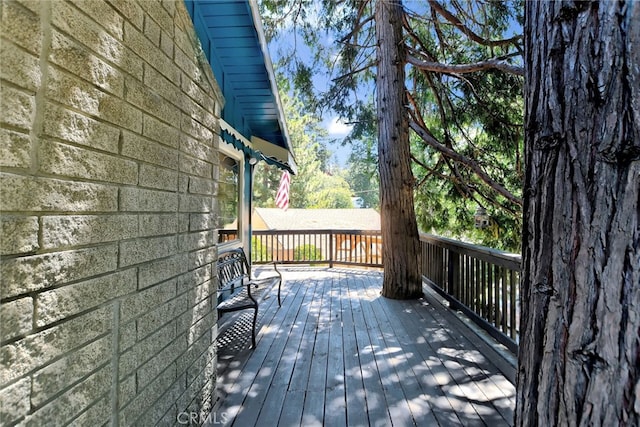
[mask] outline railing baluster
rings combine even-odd
[[[501,323],[501,329],[504,334],[508,334],[507,323],[508,315],[507,302],[508,298],[507,289],[507,271],[505,268],[501,268],[502,272],[501,294],[500,296],[502,304]]]
[[[494,325],[499,331],[500,325],[500,314],[501,310],[500,293],[499,294],[500,288],[500,281],[501,273],[499,267],[495,266],[494,267],[493,294],[494,310]]]
[[[467,300],[466,305],[471,307],[473,303],[472,294],[474,278],[473,268],[474,262],[474,258],[471,256],[467,256],[467,269],[466,288],[467,286],[466,293],[466,298]]]
[[[449,251],[448,274],[448,284],[450,292],[455,298],[459,298],[458,292],[459,276],[459,268],[460,258],[459,254]]]
[[[517,292],[519,284],[518,276],[514,270],[510,270],[510,289],[509,293],[510,307],[510,315],[509,336],[515,340],[517,336],[517,323],[516,319],[517,307],[516,303],[517,299]]]
[[[333,232],[330,232],[329,235],[329,254],[330,264],[330,268],[333,268],[334,252],[334,245]]]
[[[481,286],[481,261],[477,258],[474,260],[475,266],[474,292],[473,300],[474,299],[473,309],[475,313],[480,313],[481,308],[480,299],[479,301]]]
[[[495,316],[494,301],[493,297],[494,293],[493,291],[494,287],[494,266],[488,263],[487,266],[487,316],[488,314],[487,320],[493,323]]]
[[[468,305],[466,296],[467,278],[467,269],[468,255],[462,255],[461,258],[460,272],[461,276],[460,281],[459,299],[463,304]]]
[[[490,273],[489,272],[489,266],[487,262],[483,260],[482,293],[481,297],[482,309],[482,314],[485,319],[488,319],[489,313],[488,307],[489,303],[488,297],[489,293],[489,285],[488,285]]]

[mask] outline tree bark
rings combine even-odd
[[[383,260],[384,274],[382,295],[389,298],[400,299],[416,298],[422,295],[422,280],[419,270],[420,244],[414,208],[413,191],[414,180],[410,165],[410,152],[408,123],[405,108],[405,70],[406,56],[402,34],[402,17],[403,11],[401,1],[389,0],[380,0],[376,2],[375,12],[378,68],[376,80],[378,119],[378,146],[380,181],[380,200],[383,246]]]
[[[640,230],[640,1],[600,2],[525,2],[525,70],[526,171],[524,197],[522,306],[516,413],[516,426],[640,426]]]

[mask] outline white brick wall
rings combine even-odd
[[[218,120],[223,100],[209,68],[201,62],[202,55],[189,16],[181,1],[83,0],[25,1],[4,0],[0,8],[0,220],[2,235],[0,241],[0,425],[135,425],[174,424],[179,411],[209,411],[215,390],[214,301],[215,297],[216,219]]]

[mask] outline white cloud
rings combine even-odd
[[[352,130],[353,126],[346,124],[337,117],[333,117],[327,126],[327,130],[330,137],[344,137]]]

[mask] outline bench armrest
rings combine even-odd
[[[253,281],[259,282],[264,281],[268,281],[272,280],[277,277],[281,280],[282,280],[282,276],[281,272],[277,269],[277,262],[271,262],[273,263],[275,275],[271,274],[271,272],[266,272],[264,276],[256,277],[252,276],[250,280]]]
[[[263,283],[272,282],[278,284],[278,303],[281,307],[281,289],[283,281],[283,277],[281,273],[277,267],[277,262],[274,261],[273,263],[275,274],[267,273],[266,272],[266,276],[254,277],[251,278],[251,282],[256,283]]]

